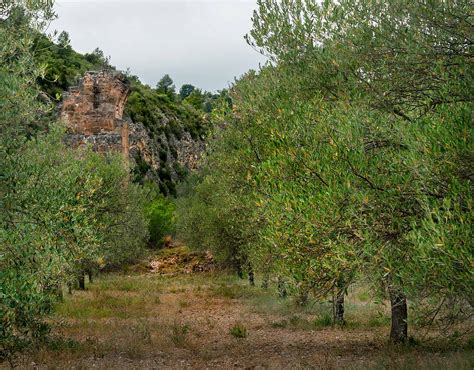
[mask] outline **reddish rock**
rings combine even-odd
[[[78,86],[70,88],[69,92],[65,94],[61,110],[61,119],[65,122],[68,129],[67,141],[74,147],[89,144],[96,150],[101,152],[116,151],[122,152],[125,158],[128,158],[129,144],[129,123],[122,118],[126,101],[130,92],[130,87],[124,75],[119,72],[87,72],[81,80]]]

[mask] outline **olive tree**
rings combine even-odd
[[[146,237],[146,225],[143,212],[146,195],[139,187],[128,183],[128,169],[119,155],[103,156],[88,149],[74,150],[63,143],[64,129],[56,122],[36,85],[36,80],[43,70],[35,61],[31,48],[34,37],[52,17],[52,1],[8,1],[1,4],[0,35],[0,128],[1,193],[0,238],[0,360],[13,360],[16,352],[45,338],[51,328],[45,319],[61,295],[62,286],[83,271],[84,266],[94,263],[100,265],[121,263],[137,255]]]
[[[465,245],[470,236],[469,226],[462,221],[472,216],[472,199],[470,171],[472,147],[468,142],[472,132],[468,128],[472,97],[471,21],[468,1],[338,1],[285,1],[263,0],[254,15],[254,26],[248,38],[249,43],[269,56],[274,64],[287,65],[293,75],[301,76],[294,92],[321,98],[329,109],[321,119],[333,127],[325,141],[339,149],[332,159],[317,151],[319,162],[330,161],[345,174],[352,193],[350,217],[346,221],[361,243],[360,261],[363,270],[378,278],[379,286],[388,292],[392,305],[392,340],[398,343],[407,338],[407,296],[415,300],[425,296],[439,297],[432,312],[438,314],[442,305],[448,301],[469,300],[472,289],[469,265],[472,257]],[[327,169],[318,164],[314,169],[320,181],[328,176]],[[446,270],[435,280],[425,280],[437,270]],[[458,232],[449,233],[446,229],[457,224]],[[354,253],[351,247],[341,253],[346,257]],[[428,235],[444,235],[437,243]],[[451,305],[450,312],[458,310],[457,305]],[[324,179],[333,191],[335,186]],[[339,232],[330,239],[341,237]]]
[[[467,1],[357,1],[261,0],[253,18],[253,28],[246,40],[270,58],[270,64],[257,73],[249,72],[232,87],[233,112],[210,147],[204,178],[196,188],[205,190],[201,197],[191,196],[195,206],[214,210],[213,223],[194,217],[194,230],[223,235],[220,225],[238,235],[252,235],[245,252],[254,267],[264,273],[270,271],[286,279],[292,289],[303,297],[309,292],[321,298],[334,294],[336,303],[335,320],[343,320],[343,292],[351,282],[358,279],[369,283],[375,294],[388,298],[392,311],[391,341],[398,343],[406,341],[408,334],[408,301],[414,314],[423,312],[428,323],[450,323],[472,316],[472,254],[470,250],[472,210],[472,131],[471,127],[472,95],[471,28]],[[237,222],[227,212],[233,209],[241,221]],[[228,248],[214,239],[211,244]]]

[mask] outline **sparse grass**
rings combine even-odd
[[[290,324],[288,326],[293,328],[300,329],[312,329],[312,326],[310,321],[305,318],[301,317],[297,315],[292,315],[289,319],[288,323]]]
[[[209,273],[168,276],[115,273],[101,276],[84,291],[77,291],[71,296],[66,295],[64,302],[57,306],[54,321],[62,324],[56,326],[56,337],[35,353],[27,356],[21,367],[29,367],[33,361],[42,367],[87,368],[122,368],[127,360],[127,367],[156,367],[157,363],[145,361],[151,358],[167,358],[166,367],[207,367],[208,362],[222,368],[231,367],[244,351],[263,367],[289,368],[293,365],[304,367],[316,363],[332,368],[377,368],[400,369],[411,368],[432,369],[470,369],[474,367],[472,348],[433,349],[413,344],[399,348],[387,345],[386,337],[390,325],[388,306],[372,303],[362,288],[350,289],[346,302],[346,326],[332,326],[331,306],[329,302],[318,303],[311,298],[305,307],[295,305],[292,299],[279,299],[273,285],[267,290],[248,286],[248,282],[229,274],[214,272]],[[247,340],[237,341],[233,338],[248,338],[249,330],[253,335]],[[185,364],[180,362],[184,358],[193,360]],[[230,362],[216,362],[223,358],[228,358]],[[244,361],[238,365],[250,365]]]
[[[150,324],[147,320],[143,319],[138,319],[132,329],[137,335],[139,339],[140,339],[147,343],[151,343],[151,331]]]
[[[189,332],[190,328],[188,324],[186,323],[180,323],[176,321],[174,321],[170,328],[171,330],[170,334],[170,338],[176,347],[184,347],[186,343],[186,339],[187,335]]]
[[[474,358],[473,353],[463,352],[453,352],[445,353],[441,352],[425,353],[415,349],[400,347],[396,348],[385,348],[383,355],[374,360],[373,369],[398,369],[443,370],[470,370],[474,368]],[[362,367],[354,366],[354,368],[362,369]]]
[[[184,299],[179,299],[178,302],[178,306],[181,308],[186,308],[190,306],[190,302],[186,299],[182,298]]]
[[[468,340],[467,343],[467,347],[472,350],[474,350],[474,335],[471,335]]]
[[[367,324],[368,327],[381,327],[390,325],[390,317],[385,315],[381,313],[378,313],[377,316],[372,316],[368,319]]]
[[[279,320],[281,321],[272,322],[271,325],[272,328],[286,328],[288,325],[288,321],[286,320]]]
[[[46,347],[51,350],[56,352],[63,351],[79,351],[82,344],[78,341],[68,338],[64,338],[57,336],[53,336],[49,338],[48,339],[46,343]]]
[[[313,322],[314,327],[317,328],[323,328],[328,327],[333,325],[333,321],[332,316],[326,313],[317,317]]]
[[[239,323],[234,324],[229,330],[229,332],[233,337],[238,338],[246,338],[247,336],[247,330],[245,326],[241,323],[237,322]]]
[[[101,276],[93,285],[88,286],[88,290],[95,291],[113,291],[136,292],[141,292],[145,291],[158,293],[162,289],[164,281],[152,275],[134,274],[128,275],[113,273],[112,273]]]
[[[147,306],[150,304],[156,304],[160,302],[156,300],[156,297],[150,296],[112,292],[94,291],[90,292],[76,292],[72,298],[58,305],[56,309],[56,315],[63,316],[75,319],[83,319],[92,318],[96,319],[116,317],[119,318],[142,317],[147,316]]]
[[[183,293],[187,290],[183,288],[172,288],[168,291],[171,293]]]
[[[229,299],[244,299],[254,297],[258,295],[258,291],[254,288],[238,284],[218,283],[220,284],[212,286],[209,292],[211,296],[224,298]]]
[[[305,330],[313,330],[333,326],[332,317],[328,314],[323,314],[319,316],[312,320],[295,314],[289,317],[289,319],[285,319],[273,322],[269,325],[273,328],[287,328]]]
[[[176,257],[189,255],[191,252],[189,248],[185,246],[177,246],[179,247],[169,248],[163,248],[159,250],[156,254],[157,257],[167,258],[168,257]]]

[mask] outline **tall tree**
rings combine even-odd
[[[180,89],[179,94],[181,98],[182,99],[184,100],[186,98],[195,90],[195,87],[193,85],[189,84],[184,84]]]
[[[174,94],[175,88],[172,78],[167,74],[165,74],[158,82],[156,88],[158,91],[167,94]]]

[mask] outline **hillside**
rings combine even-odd
[[[182,181],[190,170],[196,168],[199,157],[204,148],[204,142],[210,127],[210,114],[219,95],[201,91],[191,85],[185,85],[178,94],[169,76],[165,76],[154,88],[142,83],[138,77],[127,72],[126,74],[131,90],[125,109],[124,118],[131,121],[131,132],[136,138],[130,149],[130,155],[132,162],[133,181],[140,183],[151,180],[157,183],[161,192],[165,195],[176,195],[176,184]],[[65,92],[73,86],[77,86],[86,71],[114,71],[115,67],[109,64],[109,60],[98,47],[92,53],[81,54],[73,50],[67,32],[62,32],[54,42],[41,33],[36,36],[33,49],[38,62],[43,65],[44,73],[38,80],[39,86],[49,99],[60,105]]]

